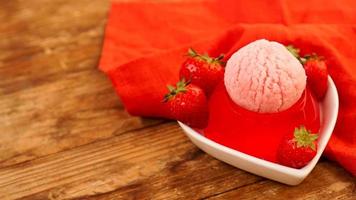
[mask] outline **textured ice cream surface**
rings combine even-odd
[[[231,56],[227,63],[224,78],[226,89],[230,97],[235,103],[244,108],[252,111],[264,113],[273,113],[282,111],[288,109],[299,100],[306,86],[306,75],[303,67],[299,61],[287,50],[285,46],[277,42],[262,39],[253,42],[241,48]]]

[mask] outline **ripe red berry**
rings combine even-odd
[[[313,92],[316,97],[321,101],[324,97],[326,93],[328,86],[328,80],[327,82],[328,77],[328,73],[327,66],[324,60],[322,60],[316,57],[308,59],[307,59],[305,63],[304,64],[305,71],[307,76],[307,84]]]
[[[208,120],[208,104],[206,96],[201,88],[182,79],[182,80],[177,83],[176,87],[172,86],[168,86],[169,93],[164,96],[164,102],[169,104],[169,108],[170,114],[173,118],[182,122],[192,127],[197,128],[202,128],[206,127]]]
[[[208,97],[210,95],[217,84],[223,79],[224,73],[224,66],[222,60],[224,56],[223,54],[216,58],[212,58],[205,54],[201,55],[199,54],[191,48],[188,51],[188,57],[183,63],[180,70],[180,79],[184,78],[194,84],[202,88]]]
[[[309,55],[300,56],[300,50],[291,45],[286,46],[286,47],[290,52],[292,54],[303,64],[307,78],[307,83],[308,87],[312,90],[313,94],[317,97],[318,100],[322,100],[324,97],[326,93],[328,86],[328,71],[326,63],[324,59],[315,54]]]
[[[296,128],[293,134],[287,134],[283,139],[278,149],[277,154],[277,160],[280,164],[291,167],[295,168],[299,168],[303,167],[309,163],[313,159],[316,154],[317,150],[317,142],[318,134],[312,134],[303,126],[299,127],[301,128]]]

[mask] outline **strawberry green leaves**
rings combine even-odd
[[[188,86],[190,82],[191,81],[186,81],[184,78],[182,79],[176,83],[176,87],[175,87],[171,85],[167,85],[167,90],[168,88],[169,93],[167,93],[164,97],[163,102],[167,102],[168,101],[176,95],[180,93],[188,91],[186,89],[187,84]]]
[[[316,149],[314,141],[317,140],[318,136],[317,134],[313,134],[304,127],[306,126],[300,126],[299,128],[295,128],[294,133],[294,141],[295,141],[298,148],[303,147],[308,147],[315,151]]]
[[[222,64],[224,64],[222,60],[224,58],[224,54],[220,54],[219,56],[214,58],[209,56],[208,54],[202,54],[202,55],[196,52],[193,48],[189,48],[188,51],[187,55],[190,57],[194,58],[207,62],[208,64],[212,64],[216,63],[224,65]]]

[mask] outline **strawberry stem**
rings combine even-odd
[[[286,47],[289,52],[298,59],[300,63],[304,65],[307,61],[312,60],[323,60],[324,58],[320,56],[319,57],[316,53],[308,54],[303,55],[305,56],[300,56],[300,49],[297,48],[292,45],[287,45]]]
[[[224,59],[224,54],[220,54],[218,57],[214,58],[211,57],[207,54],[206,53],[202,55],[196,52],[193,48],[189,48],[188,51],[187,55],[193,58],[196,58],[204,61],[210,64],[213,63],[217,63],[222,65],[225,63],[223,62],[222,61],[223,57]]]
[[[298,148],[301,147],[309,147],[313,150],[315,151],[316,149],[314,141],[317,140],[318,136],[317,134],[313,134],[302,125],[300,128],[295,128],[294,133],[294,140],[296,143]]]
[[[188,56],[193,57],[199,56],[199,55],[193,48],[189,48],[188,51]]]
[[[213,60],[217,61],[221,61],[224,57],[226,55],[223,54],[221,54]]]
[[[190,80],[186,81],[183,77],[181,80],[177,82],[175,87],[171,85],[167,85],[167,88],[169,92],[165,95],[164,94],[163,102],[167,102],[168,101],[178,94],[183,92],[183,93],[187,91],[186,86],[190,84]]]
[[[298,59],[300,58],[300,49],[297,48],[292,45],[288,45],[287,47],[286,45],[287,50],[294,56]]]

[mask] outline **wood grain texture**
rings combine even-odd
[[[0,104],[1,133],[0,148],[0,166],[6,166],[29,160],[76,146],[88,143],[130,130],[160,122],[156,120],[143,120],[139,118],[129,116],[124,110],[113,90],[107,78],[96,69],[100,54],[105,23],[108,7],[108,1],[87,1],[71,2],[65,1],[1,1],[2,16],[6,16],[9,20],[2,20],[0,35]]]
[[[267,180],[264,180],[247,187],[243,187],[221,194],[215,195],[209,199],[213,200],[224,199],[269,199],[273,200],[284,199],[298,199],[302,200],[307,199],[317,199],[315,200],[324,199],[356,199],[356,179],[350,176],[342,169],[334,164],[327,162],[320,162],[304,182],[300,185],[296,187],[290,186]]]
[[[0,170],[0,199],[124,199],[278,199],[355,199],[355,180],[351,175],[335,164],[326,160],[321,161],[306,180],[299,186],[289,187],[248,173],[225,164],[213,158],[196,148],[185,136],[175,123],[156,119],[145,119],[131,116],[125,112],[109,81],[97,68],[109,6],[109,0],[78,0],[74,1],[60,0],[0,0]]]
[[[136,131],[134,131],[119,135],[108,140],[101,141],[45,157],[26,164],[7,168],[0,170],[0,199],[7,197],[13,198],[26,197],[23,199],[41,199],[45,198],[66,199],[82,197],[97,199],[110,199],[150,198],[157,199],[178,198],[193,199],[209,195],[246,184],[255,182],[262,179],[258,177],[222,164],[199,150],[182,134],[180,129],[174,122]],[[109,196],[106,192],[111,192]]]

